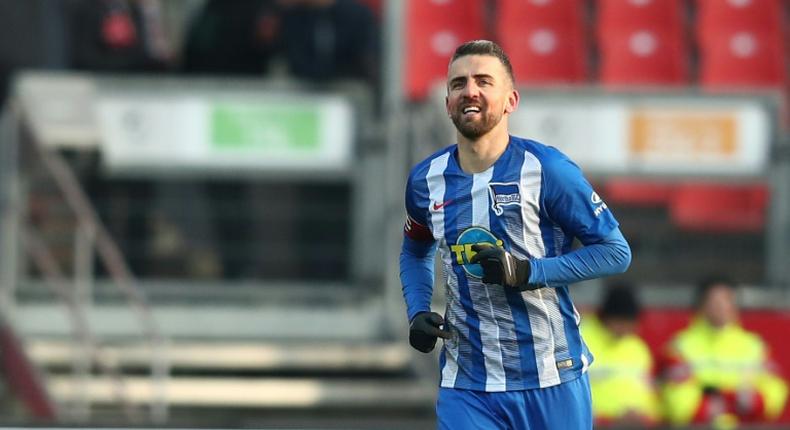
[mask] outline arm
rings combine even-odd
[[[735,400],[739,410],[747,421],[757,422],[766,420],[773,421],[780,417],[785,408],[788,392],[787,384],[780,375],[770,352],[761,338],[756,341],[761,351],[761,358],[753,389],[736,394]]]
[[[436,249],[436,241],[428,225],[428,213],[427,209],[428,199],[427,182],[416,179],[415,175],[410,175],[406,184],[405,197],[406,220],[403,230],[403,242],[399,261],[400,265],[400,277],[404,299],[406,303],[408,319],[411,322],[417,313],[430,310],[430,305],[434,281],[434,257]]]
[[[404,298],[407,306],[407,312],[410,323],[409,340],[412,347],[424,353],[428,353],[433,350],[438,337],[449,339],[451,334],[443,328],[444,321],[441,315],[430,311],[430,306],[434,280],[434,257],[436,249],[436,241],[427,225],[427,218],[421,215],[427,212],[417,204],[418,198],[418,192],[410,176],[406,191],[406,206],[407,216],[400,259],[400,276]]]
[[[664,408],[665,419],[670,423],[677,426],[688,425],[694,422],[705,422],[710,408],[705,400],[703,387],[694,377],[691,364],[684,358],[677,344],[679,340],[675,339],[665,346],[660,356],[660,377],[663,382],[661,392]]]
[[[433,267],[436,244],[432,236],[428,240],[429,232],[427,228],[417,223],[408,217],[406,224],[400,260],[400,276],[404,298],[407,306],[407,312],[410,323],[409,340],[412,346],[423,353],[427,353],[434,349],[438,336],[449,340],[451,334],[443,328],[444,320],[440,314],[430,311],[430,307],[434,277]]]
[[[434,280],[434,257],[436,249],[435,242],[412,239],[408,234],[404,234],[400,258],[400,277],[404,299],[406,303],[408,318],[410,322],[418,312],[429,312]]]
[[[569,236],[578,238],[584,247],[560,256],[530,260],[531,270],[530,282],[552,286],[556,286],[624,272],[630,264],[631,258],[630,248],[619,228],[619,224],[606,204],[585,178],[578,166],[562,154],[555,150],[555,154],[546,165],[543,175],[545,185],[544,206],[549,217]]]
[[[543,174],[544,191],[542,197],[547,216],[568,236],[578,238],[585,246],[579,249],[557,257],[520,259],[515,257],[506,250],[484,244],[476,244],[472,248],[476,253],[469,262],[482,264],[484,273],[483,282],[513,287],[523,291],[539,288],[561,286],[580,281],[624,272],[629,266],[631,259],[630,249],[609,209],[582,175],[581,170],[558,150],[545,157]]]
[[[530,269],[529,283],[551,286],[562,285],[614,274],[622,273],[630,266],[631,256],[630,248],[618,227],[614,228],[607,236],[598,241],[589,243],[579,249],[557,257],[530,260]]]

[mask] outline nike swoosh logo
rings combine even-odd
[[[433,206],[433,210],[435,211],[439,210],[447,205],[448,205],[454,200],[450,199],[440,204],[435,202],[434,202]]]

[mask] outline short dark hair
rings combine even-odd
[[[454,62],[459,58],[471,55],[486,55],[496,57],[505,68],[512,84],[515,84],[515,79],[511,63],[508,56],[500,46],[494,42],[489,40],[474,40],[463,43],[456,49],[451,59],[450,64]]]
[[[699,280],[694,293],[694,306],[697,310],[703,305],[711,289],[716,286],[724,286],[734,291],[736,284],[734,280],[725,275],[717,275],[709,275]]]

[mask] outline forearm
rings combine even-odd
[[[434,278],[434,263],[435,247],[434,243],[416,241],[405,236],[400,256],[400,277],[404,299],[407,307],[407,314],[410,322],[418,312],[430,310]]]
[[[592,243],[574,251],[557,257],[530,260],[531,271],[529,280],[530,284],[535,284],[553,286],[565,285],[585,280],[612,275],[624,272],[630,264],[631,258],[630,248],[619,230],[615,229],[605,239],[598,243]]]

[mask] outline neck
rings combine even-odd
[[[466,138],[458,133],[459,163],[463,171],[470,174],[483,172],[492,166],[504,152],[509,142],[509,137],[506,122],[502,121],[500,124],[485,135],[473,140]]]

